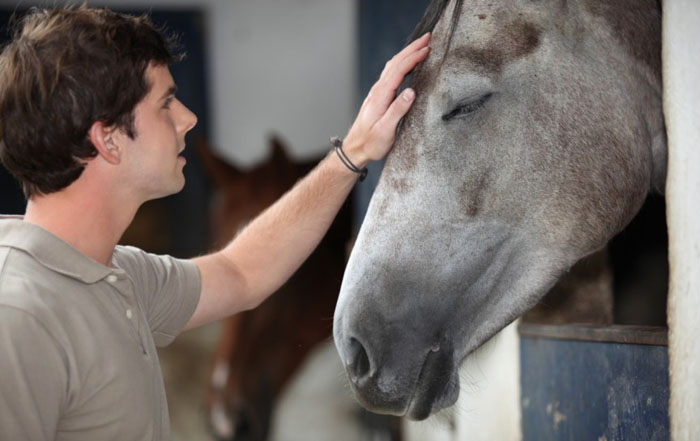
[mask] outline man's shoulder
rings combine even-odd
[[[52,272],[35,260],[30,254],[23,250],[0,245],[0,299],[6,293],[21,290],[32,290],[32,287],[39,287],[44,286],[49,289],[52,286],[51,281],[45,282],[47,278],[51,278]]]
[[[126,272],[129,276],[147,284],[152,283],[162,284],[164,280],[173,277],[180,279],[184,277],[191,277],[196,274],[198,277],[198,270],[192,270],[196,267],[191,260],[177,258],[169,255],[154,254],[132,246],[122,246],[120,245],[115,248],[113,255],[113,264],[120,269]],[[184,279],[179,281],[184,283]]]
[[[53,315],[57,307],[59,286],[53,279],[55,275],[33,259],[30,255],[23,251],[9,247],[0,247],[0,306],[7,311],[16,311],[28,314],[40,320],[48,314]]]
[[[114,250],[113,257],[113,262],[118,266],[123,263],[129,263],[149,258],[153,256],[149,253],[137,247],[129,245],[117,245]]]
[[[123,245],[119,245],[115,247],[113,255],[113,264],[118,268],[124,271],[133,278],[139,278],[148,277],[152,271],[152,266],[166,256],[159,256],[152,254],[134,246]]]

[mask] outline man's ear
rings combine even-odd
[[[106,126],[102,121],[97,121],[93,123],[88,132],[88,136],[90,140],[100,156],[106,161],[111,164],[118,164],[121,162],[122,150],[119,145],[118,138],[119,130],[112,126]]]

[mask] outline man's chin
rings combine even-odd
[[[182,175],[179,180],[171,184],[168,188],[164,188],[154,192],[145,200],[153,200],[162,198],[176,194],[183,190],[185,183],[185,179]]]
[[[180,183],[175,187],[174,191],[172,191],[169,195],[175,194],[178,193],[183,190],[185,185],[185,181],[184,176],[183,176]]]

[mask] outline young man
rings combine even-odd
[[[23,19],[14,38],[0,57],[0,159],[20,182],[29,201],[24,218],[0,218],[0,439],[5,440],[169,440],[169,424],[165,396],[155,346],[168,344],[180,332],[256,306],[288,279],[317,245],[358,177],[332,152],[313,171],[221,251],[189,261],[151,255],[135,248],[115,246],[142,202],[174,193],[184,186],[184,136],[196,123],[196,117],[177,100],[168,64],[178,59],[148,20],[85,7],[70,10],[35,10]],[[392,59],[366,99],[342,146],[349,160],[361,169],[367,162],[384,157],[392,145],[397,124],[413,102],[414,92],[407,89],[395,99],[395,92],[406,74],[428,55],[428,36],[422,37]]]

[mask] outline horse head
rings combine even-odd
[[[656,1],[527,0],[434,0],[416,34],[433,29],[430,57],[414,72],[411,82],[418,95],[400,130],[373,197],[347,267],[334,317],[334,338],[357,399],[370,410],[421,419],[456,402],[459,392],[458,368],[465,358],[493,335],[534,305],[575,262],[602,247],[633,218],[650,190],[664,188],[666,155],[665,134],[661,103],[660,52],[660,12]]]

